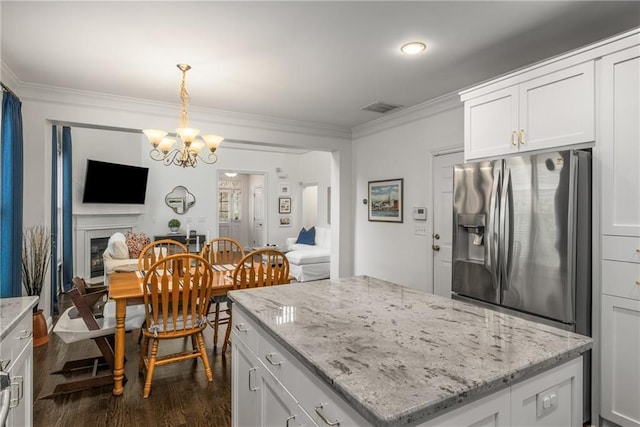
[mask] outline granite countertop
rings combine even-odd
[[[22,318],[25,312],[31,311],[38,302],[39,298],[36,296],[29,296],[27,297],[5,298],[0,298],[0,340],[5,338],[9,333],[19,322]]]
[[[458,301],[445,298],[366,276],[353,277],[229,292],[229,297],[240,306],[274,338],[341,395],[366,419],[378,426],[402,426],[431,418],[444,409],[451,408],[504,388],[522,378],[531,376],[572,359],[591,348],[591,338]]]

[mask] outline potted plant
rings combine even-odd
[[[168,225],[171,231],[171,232],[175,233],[178,232],[181,224],[179,220],[174,218],[174,219],[169,220]]]
[[[28,295],[40,297],[48,270],[50,260],[51,242],[51,237],[47,228],[41,225],[36,225],[25,229],[23,233],[22,258],[22,283]],[[38,346],[48,342],[48,332],[42,309],[38,309],[38,303],[33,308],[33,328],[34,346]]]

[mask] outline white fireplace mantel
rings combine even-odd
[[[140,214],[120,214],[74,214],[74,232],[75,236],[74,255],[74,275],[88,279],[90,278],[91,271],[90,266],[91,239],[96,238],[108,237],[117,232],[125,233],[128,231],[134,231],[138,229],[140,225]]]

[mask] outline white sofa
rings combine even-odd
[[[295,277],[297,281],[301,282],[317,280],[329,278],[330,274],[330,229],[321,227],[315,227],[315,245],[301,244],[296,242],[298,237],[287,238],[285,243],[286,255],[290,265],[290,274]]]

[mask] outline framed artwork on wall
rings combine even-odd
[[[369,181],[368,186],[368,221],[391,222],[403,223],[403,178],[397,179],[374,181]]]
[[[288,216],[284,216],[280,217],[280,226],[283,227],[287,227],[291,226],[291,218]]]
[[[287,197],[283,198],[279,198],[279,213],[282,214],[290,214],[291,212],[291,198]]]

